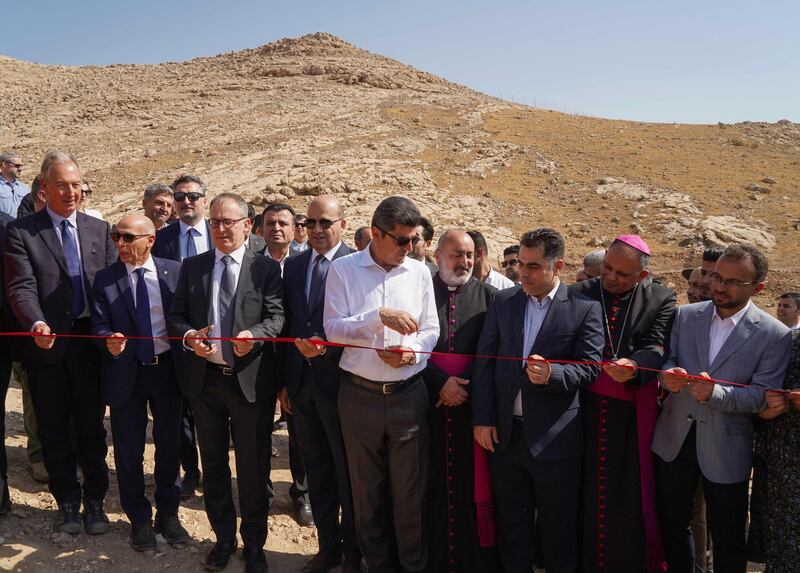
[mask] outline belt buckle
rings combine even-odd
[[[382,394],[384,395],[388,395],[391,393],[387,391],[387,387],[388,388],[394,385],[390,383],[389,384],[385,383],[383,384],[382,385]]]
[[[235,372],[234,368],[225,366],[221,368],[223,375],[231,376],[235,374]]]
[[[155,355],[153,360],[148,365],[152,366],[154,365],[158,365],[159,363],[159,358],[161,358],[157,355]]]

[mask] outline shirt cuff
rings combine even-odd
[[[37,325],[44,324],[42,325],[46,325],[47,324],[43,321],[39,320],[35,322],[34,322],[31,328],[30,332],[32,332],[36,329]]]
[[[367,323],[368,328],[373,332],[378,333],[382,333],[384,326],[380,318],[379,309],[376,309],[366,314],[364,318]]]
[[[191,329],[190,328],[183,336],[183,341],[182,341],[184,348],[190,351],[194,351],[191,347],[187,345],[186,341],[187,337],[191,336],[197,333],[197,330]]]
[[[714,384],[711,394],[706,402],[701,403],[712,403],[717,404],[722,403],[725,397],[726,393],[722,386],[718,384]]]

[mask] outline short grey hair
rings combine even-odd
[[[153,183],[144,188],[144,199],[149,200],[159,196],[166,195],[173,196],[173,191],[170,187],[165,184],[161,183]]]
[[[216,205],[225,201],[234,201],[240,209],[242,217],[248,217],[248,203],[243,197],[237,194],[228,192],[223,192],[213,198],[209,205],[209,210],[212,210]]]
[[[3,152],[5,153],[0,153],[0,162],[10,162],[14,159],[20,159],[21,157],[18,153],[14,152]]]
[[[80,166],[75,156],[68,152],[56,149],[54,149],[46,152],[42,162],[40,172],[43,179],[48,180],[51,169],[56,163],[71,162],[80,168]]]
[[[604,258],[605,254],[605,249],[601,249],[590,252],[583,259],[583,267],[585,268],[595,266],[603,263]]]

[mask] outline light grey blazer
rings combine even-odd
[[[750,385],[746,388],[716,384],[709,400],[702,404],[695,400],[687,389],[669,395],[664,402],[656,426],[651,450],[665,461],[670,462],[676,458],[690,429],[692,421],[696,421],[697,454],[700,470],[710,482],[724,484],[737,483],[749,479],[752,463],[754,415],[765,405],[765,388],[781,389],[790,354],[791,334],[787,327],[752,304],[726,340],[712,364],[708,365],[709,335],[714,306],[712,302],[708,301],[678,307],[671,334],[669,357],[663,368],[681,367],[694,376],[706,371],[710,377]]]

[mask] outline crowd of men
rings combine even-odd
[[[765,255],[747,243],[706,250],[701,267],[684,270],[691,305],[677,306],[677,294],[650,276],[651,249],[639,235],[619,235],[608,248],[588,254],[571,287],[564,271],[565,239],[552,228],[533,229],[502,251],[502,274],[494,270],[485,236],[475,230],[443,229],[434,246],[435,228],[408,197],[390,196],[377,206],[370,225],[354,231],[354,249],[345,244],[346,213],[335,195],[316,196],[302,214],[286,204],[270,204],[259,214],[241,196],[223,191],[211,198],[202,179],[193,174],[145,187],[141,213],[127,215],[111,225],[84,212],[86,189],[77,159],[61,150],[46,153],[33,190],[20,183],[21,157],[0,154],[0,211],[4,272],[0,301],[7,331],[31,332],[29,337],[3,338],[0,374],[3,400],[14,360],[30,398],[33,421],[25,430],[40,442],[44,477],[58,506],[54,531],[100,535],[110,530],[104,505],[109,483],[104,417],[109,407],[120,502],[131,525],[130,544],[137,552],[156,549],[156,533],[178,548],[191,539],[179,519],[180,501],[200,488],[216,542],[204,559],[207,570],[224,570],[241,539],[247,572],[268,571],[264,550],[272,489],[269,477],[276,402],[286,418],[290,439],[291,493],[299,521],[317,528],[320,549],[301,569],[307,573],[333,570],[382,572],[530,572],[534,564],[550,572],[688,572],[705,567],[706,531],[710,532],[715,572],[744,572],[753,417],[767,407],[767,390],[781,388],[792,337],[800,322],[800,293],[788,292],[778,299],[777,321],[750,300],[764,288],[768,265]],[[155,459],[153,503],[145,494],[144,457],[148,410],[152,418]],[[4,447],[0,461],[3,487],[0,515],[11,510]],[[233,494],[229,448],[234,450],[238,497]]]

